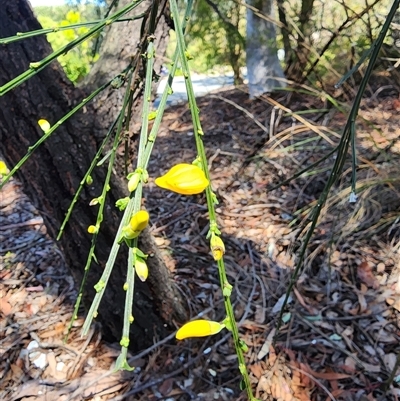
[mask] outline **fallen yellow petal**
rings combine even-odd
[[[177,339],[180,340],[192,337],[202,337],[216,334],[220,332],[225,326],[225,325],[218,322],[205,320],[195,320],[190,322],[189,322],[184,325],[177,331],[176,336]]]
[[[183,164],[178,164],[173,167],[164,175],[155,180],[156,185],[160,187],[180,194],[187,195],[199,194],[205,190],[209,184],[209,183],[202,169],[195,165],[182,163]]]

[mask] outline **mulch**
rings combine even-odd
[[[226,263],[228,278],[234,286],[233,302],[242,337],[250,349],[246,355],[255,394],[260,400],[395,400],[400,396],[399,341],[400,282],[399,235],[399,120],[396,99],[369,99],[364,101],[358,124],[358,202],[349,204],[350,160],[345,166],[343,176],[332,192],[306,254],[300,275],[283,316],[283,323],[278,333],[276,328],[287,286],[309,223],[307,217],[322,191],[334,157],[329,158],[311,172],[272,191],[272,187],[329,152],[338,142],[347,116],[328,107],[324,99],[302,95],[250,100],[245,92],[235,89],[207,95],[198,100],[213,188],[218,198],[217,216],[226,246]],[[0,344],[0,398],[6,400],[208,400],[246,400],[239,388],[240,379],[230,335],[226,332],[210,338],[175,342],[172,335],[130,359],[134,372],[110,372],[119,352],[119,345],[105,343],[101,338],[101,329],[94,325],[87,339],[80,336],[83,316],[76,321],[67,343],[63,342],[77,292],[59,250],[47,234],[39,213],[25,196],[19,183],[13,179],[0,193]],[[204,196],[185,197],[162,190],[154,185],[154,178],[180,162],[191,162],[196,156],[189,107],[184,103],[167,109],[149,168],[150,179],[145,191],[145,205],[150,212],[153,234],[185,299],[192,318],[203,316],[215,320],[224,319],[224,312],[217,272],[205,236],[209,228]],[[301,120],[290,111],[303,112]]]

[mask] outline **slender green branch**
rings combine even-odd
[[[168,94],[171,92],[167,85],[164,91],[160,104],[156,120],[151,131],[152,141],[150,142],[147,136],[149,116],[150,112],[149,107],[150,97],[149,92],[145,92],[144,105],[144,111],[142,114],[142,125],[140,137],[146,146],[139,145],[137,169],[141,171],[142,177],[135,191],[134,196],[130,198],[121,221],[102,276],[96,286],[97,293],[93,301],[82,329],[82,335],[86,335],[90,327],[93,318],[97,316],[97,310],[100,303],[114,264],[120,245],[120,240],[122,233],[122,228],[127,225],[132,215],[139,210],[141,205],[143,182],[145,178],[148,159],[148,150],[152,148],[159,127],[161,122],[161,117],[165,107]],[[120,368],[128,369],[129,365],[125,364],[126,360],[127,344],[126,340],[127,332],[127,328],[131,323],[130,315],[125,311],[124,326],[123,336],[121,341],[123,349],[117,363]],[[151,89],[154,51],[148,52],[154,48],[151,39],[148,48],[147,54],[152,56],[147,65],[146,74],[146,86]],[[127,281],[128,290],[134,290],[134,283],[128,274]],[[190,15],[192,0],[190,0],[187,7],[186,16]],[[124,101],[123,111],[126,107],[125,101],[129,104],[129,100]],[[133,265],[128,262],[129,267]],[[126,113],[121,112],[123,116]],[[132,85],[128,84],[128,88]],[[173,67],[172,71],[175,71]]]
[[[276,329],[275,340],[279,334],[282,323],[282,318],[285,311],[288,300],[299,275],[302,269],[306,251],[318,221],[322,209],[326,201],[331,188],[335,184],[341,173],[346,159],[350,143],[352,143],[354,153],[355,151],[355,122],[359,109],[363,94],[373,71],[374,66],[384,39],[389,28],[391,22],[400,4],[400,0],[395,0],[393,4],[386,20],[375,43],[365,74],[361,82],[358,92],[351,109],[339,144],[337,148],[337,157],[328,180],[321,195],[320,196],[316,205],[312,211],[312,218],[310,227],[304,239],[295,269],[292,275],[287,289],[278,320]],[[352,190],[355,191],[356,183],[352,181]],[[353,159],[353,171],[354,169],[354,157]],[[355,179],[355,173],[352,178]]]
[[[4,44],[5,45],[18,41],[33,37],[47,34],[56,33],[61,31],[74,29],[86,26],[89,26],[107,22],[107,19],[103,19],[101,20],[97,20],[67,25],[59,26],[51,28],[45,28],[37,30],[26,32],[17,32],[16,35],[5,38],[0,38],[0,45]],[[113,22],[126,22],[135,20],[143,18],[144,13],[128,18],[119,18]]]
[[[91,93],[88,97],[84,99],[75,107],[71,111],[65,115],[58,121],[47,131],[44,134],[35,144],[29,147],[27,152],[23,158],[19,161],[9,173],[5,176],[0,184],[0,189],[4,186],[15,173],[20,168],[21,168],[38,147],[52,135],[56,129],[66,121],[74,114],[88,103],[101,92],[104,90],[114,82],[121,77],[124,77],[126,72],[130,67],[129,67],[120,74]]]
[[[70,323],[69,322],[67,337],[77,317],[87,277],[93,258],[95,258],[95,254],[94,254],[97,236],[100,229],[106,202],[106,197],[109,190],[112,170],[114,163],[119,141],[118,135],[116,135],[110,158],[106,177],[104,182],[101,196],[96,200],[100,206],[97,215],[94,234],[91,241],[91,245],[86,262],[84,270],[84,275],[80,285],[77,299],[74,306],[74,311]],[[112,125],[103,143],[92,162],[91,168],[95,166],[96,159],[99,155],[116,124],[117,119]],[[69,215],[72,211],[73,205],[79,195],[79,193],[83,186],[82,183],[72,202],[65,220],[64,219],[65,224],[68,220]],[[91,169],[89,167],[88,173],[84,176],[86,177]],[[63,229],[60,229],[59,237],[60,235]],[[86,178],[83,182],[86,183]]]
[[[117,256],[120,245],[119,240],[122,234],[122,228],[126,226],[132,214],[134,205],[133,199],[130,199],[125,210],[116,235],[105,267],[102,275],[99,281],[95,286],[96,294],[90,308],[82,329],[82,335],[86,335],[88,332],[93,319],[97,316],[97,310],[100,303],[106,287]],[[124,121],[125,112],[130,98],[133,94],[131,90],[132,72],[130,72],[124,99],[120,115],[119,116],[116,134],[114,142],[114,147],[117,147]]]
[[[176,0],[170,1],[172,15],[175,22],[175,30],[177,37],[177,45],[180,57],[181,65],[185,79],[187,93],[193,122],[196,144],[198,155],[197,161],[201,164],[203,170],[207,178],[211,183],[207,160],[202,137],[204,134],[201,127],[198,108],[196,102],[190,75],[187,58],[187,53],[181,25],[179,19],[179,13]],[[249,400],[255,400],[252,392],[250,379],[247,370],[238,329],[230,297],[232,287],[229,283],[226,274],[223,258],[218,261],[218,268],[221,288],[224,298],[224,303],[227,315],[229,327],[232,332],[236,353],[238,357],[239,370],[242,376],[245,389],[246,389]],[[215,206],[217,202],[215,194],[212,191],[210,184],[206,190],[206,195],[210,221],[210,227],[209,236],[220,234],[217,225]]]
[[[148,138],[148,129],[150,109],[152,81],[153,75],[153,69],[155,53],[154,48],[154,36],[149,34],[148,41],[149,41],[146,52],[143,56],[146,58],[146,72],[141,131],[139,138],[139,142],[137,162],[137,171],[141,171],[141,178],[135,191],[133,202],[133,214],[137,213],[141,207],[143,184],[147,179],[147,174],[143,165],[144,155],[144,151]],[[132,310],[134,291],[135,268],[134,266],[136,255],[133,254],[134,250],[136,251],[138,244],[138,238],[134,238],[132,246],[129,248],[128,261],[128,268],[126,285],[126,294],[124,314],[123,331],[120,343],[121,347],[121,353],[117,361],[115,369],[119,369],[132,370],[127,361],[127,355],[130,339],[130,326],[133,321]]]
[[[130,326],[134,319],[132,312],[134,292],[135,271],[134,262],[134,249],[136,249],[137,243],[137,237],[135,240],[135,248],[129,248],[128,252],[127,271],[127,279],[124,288],[126,295],[124,311],[124,320],[122,336],[121,343],[121,353],[118,358],[114,369],[115,371],[120,370],[133,370],[127,361],[128,349],[130,334]]]
[[[106,136],[102,142],[95,156],[92,161],[90,166],[81,181],[79,186],[69,207],[66,215],[61,226],[56,240],[59,241],[63,233],[65,227],[71,215],[75,205],[84,186],[87,185],[87,181],[91,175],[92,171],[96,166],[98,161],[102,154],[103,150],[111,135],[114,129],[119,117],[118,117],[112,125],[109,130]]]

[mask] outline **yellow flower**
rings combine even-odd
[[[156,185],[162,188],[167,189],[180,194],[187,195],[199,194],[205,190],[209,183],[202,169],[195,165],[182,163],[183,164],[178,164],[173,167],[164,175],[155,180]]]
[[[50,130],[51,127],[49,122],[47,120],[43,119],[39,119],[38,122],[38,123],[40,127],[45,133]]]
[[[216,261],[220,260],[223,256],[225,252],[225,246],[221,238],[213,233],[210,241],[211,249],[213,256]]]
[[[88,228],[88,232],[91,234],[94,234],[98,232],[98,228],[96,226],[92,225],[91,224]]]
[[[149,219],[149,215],[147,211],[141,210],[132,216],[128,225],[124,227],[123,228],[122,233],[123,231],[123,236],[127,238],[128,239],[133,239],[139,236],[140,233],[147,227]]]
[[[146,280],[148,276],[148,268],[146,262],[141,258],[137,256],[136,255],[135,265],[135,269],[137,274],[139,278],[142,282],[146,281]]]
[[[179,340],[192,337],[202,337],[216,334],[220,332],[225,326],[225,325],[218,322],[205,320],[196,320],[189,322],[184,325],[178,330],[175,337]]]

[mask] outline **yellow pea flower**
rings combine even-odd
[[[225,326],[224,324],[218,322],[205,320],[199,319],[201,320],[196,320],[189,322],[184,325],[177,331],[176,336],[177,339],[180,340],[192,337],[202,337],[216,334],[220,332]]]
[[[220,260],[223,256],[225,252],[225,246],[221,238],[213,233],[211,237],[210,243],[211,247],[212,254],[213,256],[216,261]]]
[[[209,183],[202,169],[195,165],[182,163],[183,164],[178,164],[173,167],[164,175],[155,180],[156,185],[160,187],[180,194],[187,195],[199,194],[205,190]]]
[[[147,227],[149,220],[149,215],[147,211],[141,210],[132,216],[128,225],[124,227],[123,228],[122,233],[123,231],[123,236],[127,238],[128,239],[133,239],[139,236],[140,233]]]

